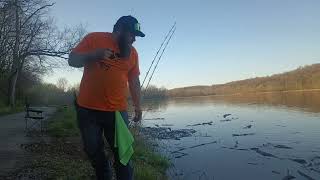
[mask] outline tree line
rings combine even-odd
[[[275,92],[284,91],[301,90],[316,89],[320,89],[320,64],[313,64],[300,67],[292,71],[287,72],[264,77],[259,77],[237,81],[230,82],[225,84],[218,85],[204,86],[198,86],[179,88],[169,90],[168,93],[169,96],[177,97],[197,96],[220,95],[241,94],[261,92]]]

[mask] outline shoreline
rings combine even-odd
[[[184,96],[167,96],[170,98],[177,99],[186,98],[203,97],[225,97],[232,96],[247,95],[251,95],[268,94],[283,93],[300,92],[315,92],[319,91],[320,93],[320,89],[305,89],[301,90],[293,90],[275,91],[271,91],[253,92],[240,93],[226,94],[222,94],[208,95]]]
[[[42,136],[38,137],[37,134],[31,134],[32,136],[37,138],[34,141],[25,143],[19,145],[22,149],[20,151],[29,152],[31,158],[26,164],[20,167],[16,167],[4,174],[0,176],[0,178],[7,179],[17,179],[24,176],[27,179],[34,177],[38,179],[95,179],[95,174],[88,158],[83,149],[82,143],[76,120],[76,114],[73,106],[66,106],[68,107],[59,106],[53,115],[49,117],[46,130]],[[168,159],[154,150],[149,144],[148,140],[139,134],[133,134],[135,138],[134,148],[135,152],[132,159],[135,168],[134,175],[135,179],[139,179],[143,180],[152,179],[159,177],[163,179],[167,179],[165,173],[171,164]],[[114,162],[113,155],[107,143],[105,147],[105,152],[111,163]],[[113,179],[115,179],[114,167],[112,167]],[[144,170],[146,165],[148,167],[149,171]]]

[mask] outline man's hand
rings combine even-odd
[[[95,60],[110,59],[113,57],[114,59],[114,52],[112,50],[105,48],[100,48],[102,49],[98,49],[92,52],[92,59],[90,59],[94,61]]]
[[[133,104],[135,108],[135,116],[133,120],[135,122],[137,122],[141,120],[142,118],[142,114],[140,102],[141,90],[139,77],[138,76],[134,78],[130,78],[128,82],[129,82],[129,87],[131,95],[133,102]]]
[[[140,109],[135,109],[135,115],[133,119],[134,122],[138,122],[141,121],[142,117],[142,110]]]

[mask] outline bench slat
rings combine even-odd
[[[44,117],[40,117],[30,116],[25,116],[25,118],[38,119],[44,119]]]

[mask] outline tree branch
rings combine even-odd
[[[69,53],[68,51],[57,51],[41,50],[37,50],[35,51],[31,51],[25,55],[30,56],[43,56],[58,57],[64,59],[69,59],[63,56],[64,55],[65,55]]]
[[[40,11],[43,9],[45,9],[45,8],[53,6],[55,3],[51,3],[53,4],[48,4],[41,7],[36,10],[28,17],[27,17],[25,21],[23,22],[21,27],[25,27],[23,26],[35,15]]]

